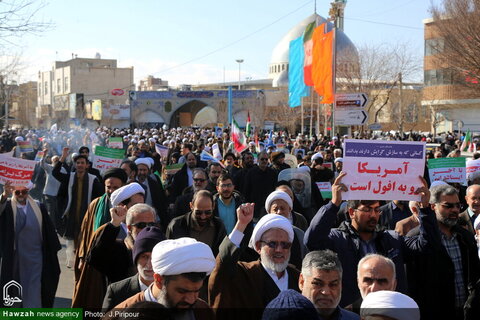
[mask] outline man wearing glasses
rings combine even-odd
[[[173,219],[167,227],[166,235],[167,239],[176,239],[184,237],[188,237],[193,238],[208,245],[212,250],[215,256],[218,252],[219,246],[226,234],[224,225],[220,218],[213,216],[213,210],[214,204],[212,194],[206,190],[198,190],[193,196],[190,206],[191,211],[183,215]]]
[[[5,289],[6,284],[14,280],[22,286],[20,302],[16,302],[10,307],[39,308],[52,308],[59,279],[60,270],[57,253],[61,248],[55,229],[44,205],[37,202],[29,196],[29,190],[25,187],[13,187],[8,181],[0,198],[0,249],[1,253],[0,260],[0,287]],[[13,193],[13,197],[9,200],[6,199]]]
[[[394,262],[397,272],[397,291],[406,292],[407,282],[404,267],[405,260],[416,258],[431,246],[430,239],[435,230],[433,227],[435,223],[435,216],[429,204],[430,192],[424,179],[419,177],[424,185],[416,190],[416,194],[421,195],[420,210],[420,233],[417,237],[405,239],[392,230],[383,230],[377,226],[381,215],[380,204],[378,200],[348,200],[348,213],[350,220],[342,222],[338,228],[334,228],[342,198],[342,192],[347,191],[347,187],[341,182],[346,173],[342,172],[337,178],[332,186],[332,200],[317,212],[305,234],[304,241],[309,251],[329,249],[337,253],[344,269],[342,280],[344,293],[340,302],[341,308],[349,305],[361,297],[357,284],[357,266],[360,259],[366,255],[374,253],[381,254],[389,258]]]
[[[299,291],[298,287],[299,271],[289,265],[290,254],[294,233],[291,223],[287,218],[276,214],[268,214],[262,217],[256,225],[249,241],[248,246],[256,251],[260,256],[260,260],[249,262],[238,261],[245,248],[245,244],[242,240],[245,236],[245,230],[252,220],[254,213],[254,203],[248,203],[240,206],[237,210],[237,222],[233,231],[225,238],[220,246],[220,251],[216,259],[216,266],[209,280],[209,302],[217,314],[217,319],[240,318],[234,313],[242,309],[242,318],[249,319],[260,318],[264,308],[282,291],[293,289]]]
[[[432,236],[432,241],[435,247],[408,265],[407,271],[413,278],[409,278],[409,283],[416,284],[410,288],[411,295],[417,302],[420,308],[422,319],[463,319],[463,309],[469,293],[469,289],[478,281],[480,274],[480,265],[476,243],[473,234],[458,224],[460,209],[460,202],[457,189],[449,185],[439,185],[431,189],[431,197],[430,202],[437,218],[436,231]],[[419,228],[412,230],[409,235],[419,234]]]

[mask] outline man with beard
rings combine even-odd
[[[132,296],[142,291],[146,290],[148,286],[153,283],[153,272],[151,260],[151,253],[156,244],[161,241],[165,240],[165,236],[159,228],[154,226],[150,227],[147,227],[140,231],[136,238],[132,252],[133,258],[133,262],[138,272],[133,276],[109,285],[103,303],[102,310],[110,310],[118,304]]]
[[[291,168],[290,167],[290,166],[284,162],[285,160],[285,153],[281,151],[275,151],[270,154],[271,168],[275,170],[278,178],[278,175],[282,170]]]
[[[475,234],[473,226],[475,220],[480,214],[480,185],[475,184],[468,187],[466,191],[466,195],[465,198],[468,206],[466,210],[459,215],[459,217],[467,222],[467,226],[468,230]]]
[[[219,246],[226,234],[225,228],[220,218],[213,216],[213,208],[214,204],[212,194],[206,190],[200,190],[195,193],[190,204],[190,212],[173,219],[168,226],[166,233],[166,237],[169,239],[176,239],[184,237],[188,237],[193,238],[208,245],[216,256]]]
[[[348,212],[351,222],[343,221],[338,228],[334,228],[342,199],[341,194],[348,189],[340,180],[347,174],[342,172],[337,178],[332,186],[332,200],[317,212],[305,234],[305,243],[310,251],[317,250],[330,249],[337,253],[344,269],[342,278],[344,293],[339,306],[345,307],[360,298],[360,293],[357,286],[356,275],[358,262],[364,256],[370,253],[378,253],[390,258],[395,264],[397,272],[397,289],[401,292],[406,292],[406,278],[404,268],[404,260],[413,260],[429,249],[431,236],[437,231],[433,228],[435,217],[433,212],[429,205],[430,192],[426,185],[426,181],[422,177],[418,177],[424,185],[415,191],[416,195],[421,195],[420,210],[420,233],[417,237],[405,239],[393,231],[377,228],[380,215],[380,205],[378,200],[348,200]]]
[[[201,168],[195,168],[193,171],[193,180],[194,182],[192,186],[188,187],[184,190],[183,194],[176,199],[173,212],[173,218],[178,217],[184,215],[190,211],[190,204],[192,200],[194,193],[206,189],[208,184],[208,180],[206,172]]]
[[[170,203],[173,203],[177,197],[181,195],[184,189],[188,187],[193,185],[193,169],[197,167],[197,160],[194,154],[190,152],[185,156],[186,162],[178,172],[176,172],[172,179],[172,182],[169,191]]]
[[[460,202],[457,190],[449,185],[441,185],[431,189],[432,194],[430,200],[431,206],[435,213],[438,222],[434,224],[435,231],[432,235],[432,249],[407,265],[407,273],[413,277],[408,281],[416,286],[409,287],[411,296],[417,301],[421,311],[422,319],[463,319],[463,308],[468,296],[469,288],[473,288],[480,275],[480,265],[476,243],[473,235],[469,231],[458,225],[460,209]],[[415,236],[419,231],[418,227],[408,234]]]
[[[254,161],[254,157],[252,153],[248,151],[244,151],[242,154],[242,168],[236,172],[236,173],[233,177],[233,182],[235,186],[235,189],[241,192],[244,190],[245,177],[249,170],[255,166]]]
[[[222,220],[225,227],[227,233],[231,233],[236,223],[236,209],[244,202],[242,197],[239,193],[235,191],[235,186],[232,177],[228,173],[218,176],[216,188],[217,192],[214,196],[214,215]]]
[[[270,193],[274,191],[275,185],[277,181],[277,174],[272,168],[268,167],[269,155],[265,152],[260,152],[258,155],[258,165],[249,170],[245,178],[242,194],[245,196],[247,202],[255,203],[254,222],[259,220],[263,212],[263,204]]]
[[[222,174],[222,166],[217,162],[212,162],[208,165],[207,169],[208,177],[208,183],[206,189],[211,192],[214,193],[216,192],[216,186],[218,177]]]
[[[339,303],[342,295],[342,275],[343,271],[341,262],[338,258],[337,254],[330,250],[324,250],[320,251],[312,251],[306,255],[302,263],[302,271],[299,278],[299,287],[303,296],[307,297],[314,305],[321,319],[336,320],[353,320],[359,319],[358,315],[339,307]]]
[[[217,319],[230,319],[234,318],[249,319],[260,318],[265,306],[281,292],[290,289],[298,290],[298,283],[299,271],[289,266],[290,250],[294,236],[294,232],[290,221],[285,217],[274,214],[265,215],[259,220],[254,229],[248,245],[260,255],[260,260],[252,262],[243,262],[237,260],[244,250],[242,242],[246,228],[253,218],[254,212],[254,204],[250,203],[241,205],[237,210],[237,222],[232,233],[223,240],[217,259],[216,266],[209,280],[209,302],[216,312]],[[244,309],[239,316],[235,311],[240,309]]]
[[[146,290],[142,291],[119,304],[115,309],[122,309],[127,308],[140,301],[147,301],[160,303],[167,308],[171,308],[174,314],[174,319],[213,319],[214,316],[208,304],[203,300],[198,297],[205,278],[213,269],[215,265],[215,259],[209,247],[203,243],[190,238],[182,238],[162,241],[155,246],[151,256],[154,281]]]
[[[140,210],[134,205],[144,203],[144,189],[137,183],[132,183],[116,190],[111,194],[110,199],[112,206],[110,210],[111,220],[96,230],[89,245],[89,249],[85,254],[85,262],[76,284],[71,307],[97,308],[101,307],[107,284],[121,280],[133,274],[131,270],[131,251],[136,234],[149,223],[153,224],[155,220],[155,210],[149,206]],[[118,235],[127,234],[126,238]],[[126,225],[121,222],[126,221]]]
[[[140,158],[134,161],[137,166],[137,175],[136,180],[145,190],[145,203],[155,208],[157,212],[158,217],[162,225],[166,227],[169,221],[167,213],[167,200],[165,192],[161,183],[156,179],[150,176],[151,167],[153,162],[153,158]]]

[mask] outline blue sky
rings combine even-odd
[[[244,0],[240,1],[198,0],[169,1],[159,0],[85,0],[81,1],[61,0],[50,0],[37,15],[38,19],[52,22],[54,27],[39,36],[28,35],[21,38],[21,49],[25,68],[19,76],[21,80],[35,80],[38,70],[50,70],[53,60],[70,60],[72,52],[92,59],[97,51],[105,58],[117,59],[120,67],[134,66],[136,82],[150,73],[167,81],[171,84],[222,82],[225,68],[225,81],[238,81],[238,65],[234,59],[243,58],[242,79],[249,77],[256,79],[266,78],[273,48],[287,31],[314,12],[314,0]],[[430,17],[428,10],[431,4],[431,0],[349,0],[346,7],[345,32],[355,44],[407,42],[420,58],[423,53],[423,19]],[[326,18],[331,0],[318,0],[316,12]],[[432,0],[435,4],[441,0]]]

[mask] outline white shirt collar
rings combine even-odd
[[[140,275],[138,275],[138,279],[140,287],[140,290],[143,291],[147,290],[148,286],[143,283],[140,278]]]
[[[144,291],[145,301],[154,302],[158,303],[157,299],[154,297],[152,292],[151,289],[153,285],[153,283],[145,290]]]
[[[262,261],[261,263],[262,265],[265,270],[272,279],[279,289],[281,291],[289,290],[288,289],[288,271],[286,268],[282,277],[278,278],[277,274],[274,270],[268,269]]]

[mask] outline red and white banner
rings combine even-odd
[[[26,186],[31,180],[36,163],[35,161],[27,160],[5,156],[4,154],[0,154],[0,183],[4,184],[8,181],[12,182],[12,186]]]

